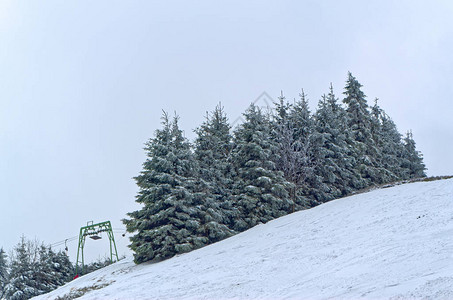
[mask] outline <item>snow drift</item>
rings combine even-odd
[[[71,299],[79,296],[83,299],[300,299],[414,299],[453,299],[453,179],[430,182],[422,182],[402,185],[344,198],[321,205],[312,209],[295,213],[256,227],[223,241],[159,263],[147,263],[137,266],[129,258],[75,280],[48,294],[42,295],[34,299]]]

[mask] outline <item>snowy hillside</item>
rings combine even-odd
[[[430,182],[420,182],[378,190],[333,201],[309,210],[295,213],[256,227],[243,233],[218,243],[159,263],[135,265],[130,258],[75,280],[55,291],[34,299],[54,299],[85,294],[79,299],[250,299],[324,299],[328,298],[341,299],[405,299],[409,298],[438,299],[453,299],[453,179]]]

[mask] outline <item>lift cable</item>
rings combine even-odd
[[[65,243],[71,242],[78,239],[78,236],[72,236],[74,237],[67,238],[63,240],[56,242],[53,243],[48,246],[52,247],[57,247],[63,245],[65,245]],[[113,228],[112,230],[115,232],[126,232],[126,229],[124,228]]]
[[[50,244],[51,247],[57,247],[65,244],[65,243],[73,241],[77,239],[79,237],[77,236],[73,236],[75,237],[71,237],[61,241]]]

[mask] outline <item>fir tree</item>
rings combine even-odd
[[[348,79],[346,84],[344,93],[345,97],[343,101],[346,105],[346,111],[348,115],[348,124],[352,130],[353,135],[355,140],[359,142],[364,143],[371,139],[371,130],[370,132],[371,125],[371,121],[370,114],[368,110],[368,106],[365,95],[361,89],[362,86],[353,75],[349,72],[348,75]]]
[[[46,293],[53,290],[59,286],[55,282],[57,275],[52,268],[52,255],[55,254],[42,243],[39,249],[39,259],[34,271],[38,290],[43,293]]]
[[[2,247],[1,249],[0,247],[0,299],[4,298],[3,297],[5,287],[9,276],[7,264],[7,257],[5,252]]]
[[[271,123],[272,131],[272,137],[275,141],[277,145],[275,154],[273,158],[277,170],[283,172],[284,178],[291,184],[289,187],[289,195],[293,203],[292,212],[301,209],[306,204],[305,201],[299,202],[297,196],[297,185],[299,178],[299,168],[302,164],[306,155],[302,146],[295,138],[295,129],[290,121],[289,115],[292,108],[292,105],[287,102],[282,92],[278,102],[274,104],[275,106],[273,118]]]
[[[423,157],[421,153],[416,150],[416,145],[411,131],[408,131],[404,140],[404,148],[402,156],[402,166],[405,170],[405,178],[409,179],[426,177],[425,170],[425,166],[423,162]]]
[[[232,154],[232,158],[238,174],[235,189],[235,204],[238,208],[241,214],[235,225],[236,230],[241,231],[254,226],[261,222],[263,223],[286,214],[291,211],[293,206],[288,197],[288,193],[287,189],[289,184],[284,178],[282,172],[276,170],[276,167],[272,157],[276,151],[276,146],[275,142],[272,138],[269,118],[262,113],[261,110],[252,104],[244,114],[245,122],[239,126],[235,132],[235,148]]]
[[[383,111],[381,111],[381,125],[382,155],[382,159],[381,164],[386,170],[388,175],[385,179],[385,182],[390,182],[398,180],[405,179],[405,172],[401,165],[402,157],[404,151],[404,147],[402,141],[401,135],[398,131],[396,126],[392,119]]]
[[[335,95],[331,84],[329,94],[321,99],[318,104],[318,109],[315,114],[316,128],[316,132],[322,136],[322,143],[319,148],[320,157],[321,163],[316,166],[316,173],[321,176],[328,190],[325,200],[326,201],[350,194],[353,190],[351,187],[351,183],[357,175],[352,172],[354,164],[348,146],[347,140],[349,129],[347,122],[345,110],[338,104],[338,100]]]
[[[164,259],[205,245],[294,211],[312,206],[342,196],[371,185],[401,179],[425,176],[421,154],[416,149],[412,136],[408,135],[403,143],[394,123],[377,104],[370,108],[361,89],[362,85],[349,73],[345,89],[344,108],[338,104],[331,85],[329,95],[322,97],[315,115],[311,115],[305,93],[300,93],[300,99],[292,104],[287,103],[282,93],[272,118],[252,104],[244,114],[245,122],[237,127],[232,138],[229,124],[222,107],[218,106],[195,131],[197,135],[194,150],[179,130],[177,117],[170,121],[167,115],[163,115],[163,126],[146,145],[147,157],[140,175],[135,178],[139,189],[136,200],[143,208],[128,214],[129,218],[124,220],[128,231],[134,233],[130,245],[137,263],[155,259]]]
[[[73,266],[66,254],[64,252],[60,251],[56,253],[50,247],[46,247],[43,243],[39,249],[39,260],[37,265],[35,269],[35,276],[37,284],[37,289],[44,293],[49,292],[63,285],[71,280],[74,271]]]
[[[298,203],[309,201],[309,206],[314,206],[320,203],[325,199],[325,195],[327,188],[323,183],[321,176],[315,172],[316,167],[321,163],[319,150],[319,146],[323,143],[322,136],[315,131],[315,123],[310,111],[304,90],[303,89],[299,100],[294,103],[290,110],[289,117],[290,125],[293,129],[293,138],[295,142],[295,148],[298,153],[298,158],[296,162],[296,179],[295,183],[297,192],[296,198]]]
[[[9,278],[5,289],[4,298],[12,300],[19,300],[28,299],[44,292],[39,289],[39,285],[36,279],[36,275],[35,271],[37,266],[38,258],[38,253],[37,248],[34,244],[22,237],[20,242],[14,249],[14,254],[11,258]]]
[[[206,119],[200,127],[195,130],[197,137],[195,141],[195,157],[198,163],[198,179],[202,187],[201,191],[203,194],[203,209],[205,213],[203,221],[202,230],[209,239],[210,242],[215,242],[230,236],[235,233],[229,228],[233,226],[233,221],[238,215],[237,209],[234,209],[232,200],[233,170],[229,159],[232,148],[232,137],[230,133],[230,126],[222,106],[219,104],[211,114],[207,114]]]
[[[378,100],[376,97],[374,106],[371,109],[371,134],[373,143],[368,145],[368,152],[374,159],[376,172],[374,178],[372,178],[373,183],[379,184],[396,181],[398,178],[395,168],[397,157],[395,154],[398,149],[398,145],[400,142],[399,134],[396,130],[396,127],[392,127],[392,122],[387,118],[385,113],[378,105]]]
[[[63,251],[54,252],[49,247],[49,251],[51,254],[51,258],[50,260],[52,268],[52,272],[56,274],[55,284],[58,286],[62,286],[73,279],[74,271],[74,266],[71,262],[67,254]]]
[[[299,140],[302,143],[309,143],[309,139],[314,130],[314,122],[311,116],[311,113],[309,109],[308,100],[306,99],[306,95],[303,90],[299,95],[300,99],[298,101],[294,101],[294,105],[292,105],[289,113],[289,117],[291,124],[294,129],[294,133],[295,139]]]
[[[135,252],[134,257],[137,263],[155,259],[165,259],[179,253],[183,253],[202,246],[208,242],[208,238],[200,235],[199,231],[201,227],[203,214],[201,207],[203,201],[201,194],[196,192],[197,187],[196,175],[196,164],[188,142],[183,136],[178,126],[178,117],[169,122],[168,116],[164,112],[163,119],[163,128],[156,131],[155,136],[145,145],[148,157],[143,166],[143,171],[135,179],[140,190],[135,201],[144,206],[139,210],[127,214],[131,218],[123,220],[129,232],[136,234],[131,237],[130,248]]]
[[[350,143],[352,142],[351,146],[352,154],[356,164],[355,168],[362,177],[353,182],[354,188],[359,189],[371,185],[378,176],[376,168],[375,154],[371,130],[371,117],[365,95],[361,89],[362,86],[352,74],[348,72],[348,79],[346,84],[344,93],[345,97],[343,101],[346,105],[346,109],[348,121],[348,125],[350,129],[351,135]]]

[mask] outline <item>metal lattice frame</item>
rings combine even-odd
[[[80,228],[78,248],[77,255],[76,268],[75,275],[78,276],[79,266],[79,254],[81,254],[81,260],[80,260],[82,268],[82,275],[84,271],[84,246],[86,237],[89,236],[95,239],[99,239],[98,233],[107,232],[110,244],[110,259],[112,263],[115,256],[117,262],[119,259],[115,242],[112,227],[110,221],[100,222],[102,223],[93,224],[93,221],[89,221],[86,226]]]

